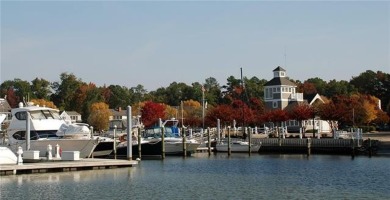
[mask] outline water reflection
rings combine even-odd
[[[389,196],[387,182],[390,178],[388,171],[390,165],[387,158],[356,157],[353,161],[347,156],[335,156],[313,155],[309,159],[304,155],[261,155],[235,154],[231,156],[224,154],[210,155],[203,153],[186,158],[178,157],[168,157],[164,160],[143,160],[136,166],[129,168],[53,173],[7,176],[0,177],[0,189],[1,199],[39,199],[43,196],[47,199],[133,199],[260,199],[352,199],[356,198],[385,199]]]

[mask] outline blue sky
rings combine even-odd
[[[194,1],[190,2],[182,1],[58,1],[54,2],[44,1],[1,1],[1,59],[0,82],[16,78],[31,81],[37,77],[52,81],[58,81],[62,72],[72,73],[84,81],[95,83],[99,86],[108,85],[117,85],[132,87],[141,84],[149,91],[164,87],[175,81],[190,84],[194,82],[203,83],[206,78],[213,77],[222,85],[226,84],[226,79],[232,75],[239,79],[241,67],[245,76],[272,79],[272,70],[279,66],[285,68],[290,78],[303,81],[309,78],[318,77],[326,81],[334,79],[348,81],[366,70],[382,71],[390,74],[390,2],[383,1],[373,2],[351,1],[279,1],[275,2],[265,1]]]

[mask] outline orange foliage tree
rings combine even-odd
[[[44,99],[32,99],[31,102],[35,104],[33,105],[37,105],[41,107],[46,107],[50,108],[57,109],[57,108],[52,101],[48,101]]]
[[[195,101],[191,99],[192,100],[183,101],[182,109],[183,113],[181,113],[181,110],[179,115],[183,114],[183,122],[185,126],[189,126],[194,127],[201,126],[202,122],[202,107],[200,103],[201,102]]]
[[[101,131],[107,130],[109,125],[109,116],[111,115],[108,104],[107,104],[103,102],[96,102],[98,103],[93,103],[90,108],[90,114],[88,118],[88,123],[95,128],[94,129],[94,130]]]

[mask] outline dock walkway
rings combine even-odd
[[[21,165],[14,164],[16,165],[0,165],[0,176],[7,175],[27,174],[36,173],[59,172],[73,171],[84,170],[89,170],[104,169],[126,167],[131,167],[138,164],[138,161],[133,160],[129,161],[130,160],[98,159],[81,159],[76,161],[53,161],[55,160],[50,161],[30,163],[24,163]]]

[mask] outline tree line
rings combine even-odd
[[[189,85],[181,82],[173,82],[166,87],[161,87],[153,91],[147,91],[142,84],[131,87],[117,85],[99,86],[93,83],[86,83],[71,73],[61,73],[59,82],[50,82],[42,78],[36,78],[30,82],[16,78],[12,80],[6,80],[0,86],[0,96],[5,96],[11,107],[17,107],[18,103],[27,98],[39,104],[64,110],[80,112],[83,122],[91,122],[91,118],[97,118],[94,110],[100,108],[111,109],[125,108],[130,104],[133,108],[133,115],[141,115],[145,124],[152,125],[156,122],[156,117],[166,118],[173,117],[185,119],[184,125],[199,127],[203,125],[202,103],[206,103],[207,107],[204,118],[204,123],[208,126],[214,125],[217,118],[227,124],[234,120],[244,125],[259,125],[268,121],[279,122],[291,119],[304,120],[315,115],[320,115],[323,119],[336,120],[345,125],[356,125],[385,124],[389,122],[390,104],[390,74],[368,70],[348,81],[343,80],[339,81],[335,80],[325,81],[317,77],[302,81],[289,79],[298,85],[297,92],[307,95],[319,93],[326,100],[325,104],[308,108],[300,107],[293,110],[269,112],[265,109],[263,100],[264,92],[264,84],[269,81],[255,76],[250,78],[246,77],[242,79],[231,76],[226,79],[226,83],[222,85],[213,77],[207,78],[203,83],[195,82]],[[96,103],[102,103],[107,106],[97,106]],[[381,109],[379,109],[378,100],[380,100]],[[107,128],[103,124],[100,129]]]

